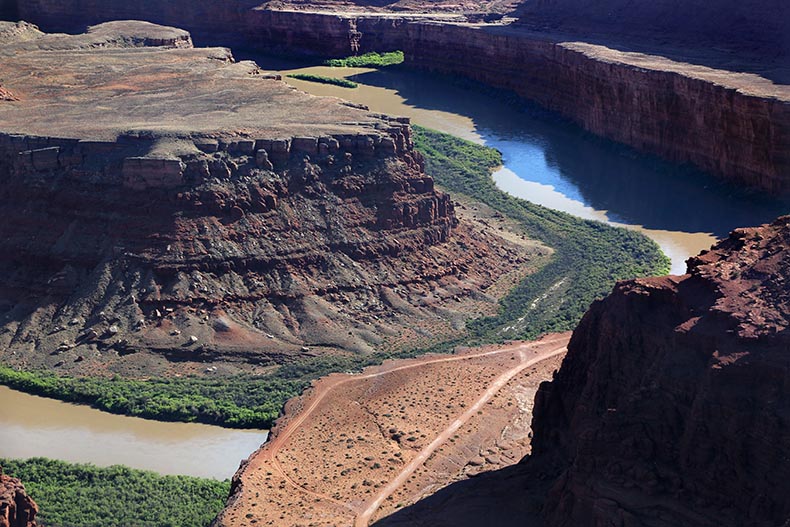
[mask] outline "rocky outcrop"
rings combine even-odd
[[[24,485],[17,479],[3,474],[0,467],[0,527],[36,527],[37,524],[35,520],[38,511],[38,507],[32,498],[27,495]]]
[[[408,120],[380,116],[336,99],[311,97],[262,72],[251,62],[235,63],[227,49],[192,49],[187,33],[146,23],[118,22],[95,27],[83,35],[47,35],[21,23],[0,29],[0,75],[24,100],[0,104],[0,208],[5,219],[0,226],[0,344],[4,363],[76,372],[107,370],[120,373],[192,371],[205,361],[270,364],[314,353],[393,349],[441,339],[461,331],[468,317],[495,307],[495,298],[482,294],[496,281],[525,262],[526,251],[457,220],[450,196],[437,190],[413,147]]]
[[[11,101],[18,100],[18,98],[12,93],[1,85],[0,86],[0,101]]]
[[[510,90],[566,117],[593,133],[678,162],[691,164],[711,173],[746,185],[774,191],[788,191],[790,183],[790,87],[776,85],[755,75],[739,74],[676,62],[661,57],[618,51],[590,44],[557,42],[505,28],[474,28],[450,25],[424,24],[408,26],[409,40],[420,44],[410,48],[409,60],[415,65],[440,72],[461,74],[490,85]],[[475,62],[456,60],[463,56],[475,56]]]
[[[790,215],[764,227],[737,230],[710,250],[688,261],[688,275],[621,282],[609,297],[594,304],[573,334],[564,363],[552,382],[542,384],[537,397],[533,423],[533,457],[524,465],[555,460],[562,472],[548,495],[545,514],[549,526],[600,525],[699,526],[785,526],[790,518],[790,355]]]
[[[263,8],[257,2],[204,0],[187,4],[144,2],[26,0],[20,3],[21,16],[51,29],[72,29],[109,19],[136,18],[185,27],[203,40],[270,50],[338,56],[373,50],[404,49],[407,63],[420,68],[461,75],[513,92],[561,114],[595,134],[680,163],[690,163],[706,171],[746,185],[773,191],[790,190],[790,89],[753,74],[734,73],[652,55],[619,52],[604,46],[565,41],[562,37],[526,30],[522,25],[469,24],[464,17],[430,17],[388,13],[339,13]],[[754,16],[765,18],[763,8],[753,11]],[[772,39],[768,31],[761,38]]]

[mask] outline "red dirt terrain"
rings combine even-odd
[[[534,403],[532,453],[520,463],[455,483],[377,522],[376,527],[468,527],[484,525],[503,527],[572,527],[594,525],[669,527],[699,527],[786,526],[790,520],[790,354],[790,215],[762,227],[735,230],[729,238],[690,260],[687,275],[620,282],[608,298],[595,302],[574,332],[561,367],[551,382],[542,383]]]
[[[79,31],[87,25],[110,20],[138,19],[185,28],[201,41],[288,55],[346,56],[371,51],[403,50],[407,66],[465,77],[511,92],[560,114],[594,134],[681,164],[688,164],[735,183],[774,192],[790,192],[790,67],[788,3],[783,0],[753,1],[662,0],[657,2],[550,0],[524,3],[513,16],[501,17],[510,4],[497,2],[441,3],[405,0],[391,4],[330,0],[275,2],[264,4],[250,0],[213,0],[124,2],[120,0],[18,0],[19,16],[52,30]]]
[[[270,440],[236,473],[229,505],[217,519],[214,526],[274,525],[325,526],[349,525],[364,526],[418,500],[451,483],[483,471],[511,465],[529,452],[529,423],[535,388],[554,371],[566,349],[568,334],[548,336],[539,341],[465,350],[456,354],[390,362],[355,375],[332,375],[320,380],[304,396],[288,403],[285,414],[271,431]]]
[[[37,527],[35,519],[38,512],[38,508],[36,504],[27,494],[24,486],[18,479],[7,476],[2,473],[2,468],[0,468],[0,527]]]

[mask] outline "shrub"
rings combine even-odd
[[[377,68],[400,64],[404,62],[404,54],[401,50],[383,53],[371,52],[356,56],[351,56],[340,59],[332,59],[325,61],[325,65],[336,67],[366,67]]]
[[[348,88],[354,88],[358,87],[358,84],[352,81],[346,79],[310,74],[302,74],[296,73],[287,75],[288,77],[306,81],[327,84]]]

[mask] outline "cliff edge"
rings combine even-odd
[[[562,473],[549,492],[544,511],[549,526],[596,525],[708,526],[784,526],[790,517],[790,339],[790,215],[767,226],[735,230],[730,237],[688,262],[688,275],[621,282],[609,297],[594,304],[573,334],[565,360],[552,382],[544,383],[537,394],[533,425],[533,457],[526,464],[553,461]]]
[[[160,374],[204,371],[206,362],[267,365],[318,353],[366,352],[439,340],[463,331],[465,319],[495,309],[496,297],[483,293],[509,273],[521,273],[530,251],[456,218],[453,201],[424,173],[421,155],[414,150],[408,120],[386,117],[336,99],[310,96],[263,72],[253,62],[236,62],[225,48],[193,48],[188,32],[142,22],[121,21],[94,26],[82,35],[44,34],[28,23],[0,23],[0,77],[15,100],[0,101],[0,205],[5,220],[0,227],[0,354],[4,364],[79,373]]]

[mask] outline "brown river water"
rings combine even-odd
[[[505,165],[493,175],[500,188],[516,196],[576,215],[639,230],[654,239],[672,260],[672,273],[683,273],[685,259],[706,248],[734,227],[760,224],[790,210],[788,201],[745,191],[688,168],[679,167],[596,138],[550,114],[444,78],[394,68],[378,70],[297,65],[269,57],[254,56],[263,68],[284,73],[298,72],[350,78],[361,85],[351,89],[285,78],[294,86],[313,94],[341,97],[382,113],[410,117],[412,122],[500,149]],[[185,474],[223,479],[231,476],[240,463],[265,440],[266,431],[239,431],[198,424],[166,423],[113,415],[84,407],[31,396],[0,386],[0,457],[20,458],[41,456],[100,465],[121,464],[168,474]]]
[[[73,462],[88,462],[101,466],[121,464],[140,469],[152,470],[162,474],[181,474],[218,479],[231,478],[241,460],[245,459],[266,440],[267,432],[258,430],[236,430],[200,424],[162,422],[105,413],[86,406],[76,405],[30,395],[0,385],[0,457],[13,458],[45,457]]]

